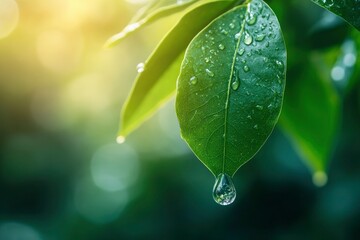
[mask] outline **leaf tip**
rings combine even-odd
[[[323,171],[316,171],[313,175],[312,180],[314,185],[318,187],[322,187],[325,186],[328,180],[327,174]]]
[[[116,142],[119,144],[120,144],[124,143],[126,139],[125,136],[121,135],[120,135],[116,138]]]

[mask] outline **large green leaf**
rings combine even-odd
[[[360,31],[360,1],[358,0],[312,0],[312,1],[321,6],[338,15],[344,19],[353,26]]]
[[[189,43],[200,30],[210,23],[213,19],[227,10],[233,4],[232,1],[220,1],[205,1],[197,3],[190,7],[188,11],[183,17],[161,42],[146,62],[145,61],[143,72],[139,73],[133,88],[126,102],[122,111],[120,133],[119,131],[120,140],[131,132],[149,117],[165,102],[175,93],[176,86],[176,82],[184,52]]]
[[[320,69],[323,65],[320,58],[314,55],[310,58],[305,55],[305,59],[303,63],[289,70],[289,80],[287,83],[287,87],[281,117],[279,122],[282,127],[291,140],[293,144],[305,161],[315,174],[314,179],[316,184],[321,185],[325,182],[326,178],[320,178],[325,176],[326,169],[333,145],[334,139],[338,125],[339,109],[339,101],[335,90],[329,77],[330,68],[325,68],[328,70]]]
[[[130,22],[120,33],[116,34],[109,39],[108,40],[105,45],[109,47],[117,45],[122,40],[126,37],[135,32],[144,26],[154,22],[159,19],[163,18],[186,9],[188,6],[199,0],[178,1],[174,0],[154,0],[148,4],[148,5],[141,9],[137,13]]]
[[[215,20],[192,41],[186,52],[178,82],[176,108],[181,130],[181,135],[196,155],[209,169],[216,176],[223,172],[230,176],[234,175],[238,168],[254,156],[267,139],[277,121],[281,108],[285,83],[286,53],[285,45],[278,21],[274,13],[267,4],[260,0],[254,0],[249,3],[236,7]]]

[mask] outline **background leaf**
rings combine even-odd
[[[165,102],[175,93],[176,85],[176,81],[185,49],[195,35],[217,16],[227,10],[232,3],[231,1],[207,1],[196,4],[190,8],[184,16],[162,41],[145,63],[144,71],[139,73],[133,88],[126,102],[122,111],[121,124],[119,135],[123,137],[127,135],[137,127],[150,116]]]
[[[277,121],[281,106],[285,82],[286,56],[285,45],[277,18],[269,6],[260,0],[255,0],[250,3],[233,9],[216,19],[193,40],[187,50],[178,81],[176,108],[183,139],[187,142],[193,151],[215,176],[221,173],[225,173],[231,176],[235,174],[238,168],[252,157],[264,143]]]
[[[358,0],[348,0],[344,1],[334,0],[311,0],[314,2],[319,5],[340,16],[353,26],[360,31],[360,1]]]
[[[126,27],[119,33],[114,35],[107,41],[105,45],[110,47],[116,45],[121,42],[124,38],[135,32],[141,28],[156,21],[160,19],[181,11],[185,9],[192,4],[198,0],[179,1],[173,0],[156,0],[151,2],[146,6],[138,11],[138,12]]]
[[[315,53],[311,56],[303,55],[301,62],[294,67],[288,70],[288,78],[283,107],[280,123],[285,132],[292,141],[294,146],[307,163],[313,172],[317,172],[321,173],[326,172],[327,167],[333,147],[339,120],[339,101],[336,92],[328,75],[321,74],[322,70],[317,68],[322,65],[321,59]],[[330,73],[329,67],[326,72]]]

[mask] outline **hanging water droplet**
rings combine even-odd
[[[240,82],[237,78],[235,81],[233,81],[231,86],[234,91],[235,91],[239,88],[240,84]]]
[[[197,83],[197,78],[194,76],[193,75],[190,79],[190,83],[193,85],[196,85]]]
[[[246,45],[250,45],[252,43],[253,39],[251,35],[246,31],[245,32],[244,42]]]
[[[222,44],[219,44],[218,46],[220,50],[224,50],[225,48],[226,47]]]
[[[224,205],[224,206],[233,203],[236,197],[236,190],[232,181],[231,177],[226,174],[222,173],[223,174],[219,174],[214,185],[213,190],[213,198],[217,204]]]
[[[260,34],[256,36],[255,40],[260,42],[263,41],[266,35],[264,34]]]
[[[230,23],[229,26],[231,29],[234,29],[235,25],[234,23]]]
[[[248,25],[252,25],[255,24],[256,20],[257,20],[257,16],[255,14],[249,13],[247,16],[246,21]]]
[[[139,63],[136,67],[138,73],[140,73],[144,71],[145,69],[145,64],[141,62],[142,63]]]
[[[244,54],[245,50],[244,48],[240,48],[238,51],[239,55],[242,56]]]
[[[259,110],[263,110],[263,106],[261,105],[256,105],[256,108]]]
[[[243,69],[246,73],[247,72],[251,69],[246,65],[243,67]]]
[[[205,69],[206,73],[211,77],[215,76],[214,75],[214,74],[211,70],[207,69]]]

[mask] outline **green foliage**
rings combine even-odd
[[[311,0],[314,2],[319,5],[340,16],[357,29],[360,30],[360,19],[359,15],[360,11],[360,1],[358,0],[347,0],[343,1],[335,0]]]
[[[108,41],[110,45],[116,44],[124,37],[145,25],[175,12],[180,12],[180,20],[161,42],[141,69],[131,92],[122,111],[121,126],[119,134],[122,139],[141,124],[175,93],[177,78],[176,108],[181,130],[181,135],[193,151],[215,176],[223,173],[231,176],[259,150],[269,136],[277,121],[282,107],[287,62],[285,45],[279,23],[275,14],[267,4],[261,0],[233,1],[200,1],[154,1],[144,9],[125,30]],[[318,54],[306,54],[293,48],[289,48],[290,76],[285,94],[283,112],[280,120],[282,128],[300,154],[305,159],[312,170],[324,176],[331,153],[339,122],[340,106],[339,95],[330,80],[336,72],[331,72],[336,61],[346,64],[344,50],[337,47]],[[359,30],[359,4],[358,0],[340,1],[312,1],[340,16]],[[348,66],[346,91],[350,91],[359,78],[350,74],[359,72],[358,63]],[[300,26],[294,26],[286,35],[297,44],[302,45],[301,38],[295,39],[292,30]],[[358,32],[354,31],[352,43],[359,45]],[[338,44],[345,40],[337,35],[332,44]],[[321,21],[313,30],[321,35]],[[343,59],[336,58],[343,50]],[[274,3],[275,8],[281,3]],[[345,68],[334,69],[344,71]]]
[[[261,1],[255,0],[248,4],[239,6],[215,19],[212,23],[197,35],[188,47],[178,81],[176,108],[181,130],[181,135],[201,161],[206,165],[215,176],[221,173],[225,173],[231,176],[258,151],[270,134],[276,122],[281,109],[283,93],[285,82],[285,71],[286,55],[285,46],[278,22],[275,15],[267,5]]]

